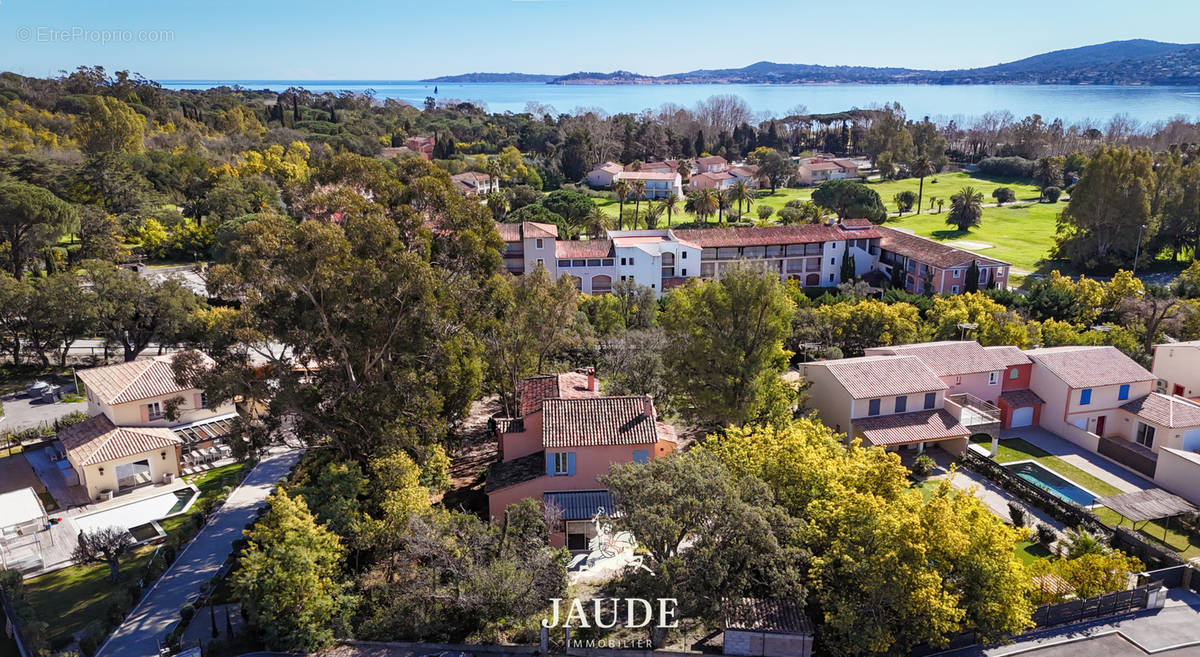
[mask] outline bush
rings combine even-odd
[[[1010,157],[991,157],[981,160],[978,165],[979,172],[986,175],[1010,178],[1032,178],[1036,162],[1017,156]]]
[[[913,474],[919,477],[925,477],[930,475],[936,467],[935,461],[926,454],[920,454],[915,458],[911,467]]]
[[[770,216],[774,213],[774,209],[770,206],[764,205],[759,205],[757,209],[757,214],[760,220],[764,221],[770,218]],[[2,408],[0,408],[0,417],[3,413]]]
[[[1026,524],[1026,513],[1025,509],[1015,502],[1009,501],[1008,506],[1009,514],[1014,527],[1024,527]]]
[[[1015,192],[1011,188],[1005,187],[999,187],[992,191],[992,197],[996,200],[999,205],[1003,205],[1005,203],[1014,201],[1016,198]]]
[[[49,647],[51,651],[56,653],[65,649],[75,641],[73,635],[69,634],[60,634],[52,637],[49,642]]]
[[[1052,546],[1057,539],[1057,534],[1054,529],[1047,525],[1039,523],[1036,528],[1036,538],[1037,542],[1048,548]]]
[[[1057,203],[1062,194],[1062,190],[1060,188],[1053,186],[1042,189],[1042,195],[1048,203]]]
[[[786,225],[790,225],[800,223],[803,221],[803,214],[798,208],[785,206],[777,212],[778,221]]]
[[[189,603],[182,606],[180,610],[180,615],[184,626],[194,618],[196,611],[195,606]]]
[[[79,640],[79,647],[81,652],[87,657],[94,655],[101,644],[106,634],[104,629],[98,621],[91,621],[85,628]]]

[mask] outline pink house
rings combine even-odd
[[[707,172],[694,175],[690,178],[689,185],[689,189],[702,189],[711,188],[719,190],[723,190],[728,189],[733,186],[738,178],[732,173],[728,171],[720,171],[718,172]]]
[[[432,159],[435,142],[434,137],[424,136],[414,136],[406,138],[404,142],[404,147],[416,152],[420,154],[424,159],[428,160]]]
[[[492,519],[502,519],[506,506],[532,497],[546,504],[558,518],[551,528],[551,544],[584,551],[595,532],[590,519],[600,508],[610,514],[615,512],[611,498],[599,480],[614,463],[644,462],[673,452],[677,443],[674,428],[658,420],[651,396],[601,396],[592,372],[539,375],[522,381],[519,390],[521,400],[520,417],[498,419],[495,423],[501,459],[489,468],[485,489],[489,498],[489,511]]]
[[[880,262],[879,267],[894,280],[901,274],[905,290],[914,294],[955,294],[966,291],[966,277],[971,264],[975,263],[979,271],[977,289],[994,288],[1007,289],[1009,263],[982,256],[973,252],[951,246],[891,228],[879,226],[878,230],[882,235]]]
[[[720,156],[707,156],[695,159],[695,169],[697,173],[714,173],[727,171],[730,167],[728,161],[724,158]]]

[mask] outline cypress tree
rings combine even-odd
[[[964,292],[974,292],[978,290],[979,278],[979,269],[976,262],[972,261],[966,272],[964,287]]]

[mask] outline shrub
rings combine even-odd
[[[988,175],[1011,178],[1032,178],[1036,162],[1017,156],[1010,157],[991,157],[981,160],[978,165],[979,172]]]
[[[930,475],[936,467],[935,461],[926,454],[920,454],[915,458],[911,467],[913,474],[919,477],[925,477]]]
[[[1005,187],[999,187],[992,191],[992,197],[996,200],[999,205],[1003,205],[1005,203],[1014,201],[1016,197],[1015,193],[1011,188]]]
[[[85,628],[79,640],[79,647],[82,653],[87,657],[94,655],[102,642],[106,633],[102,625],[97,621],[91,621]]]
[[[764,205],[759,205],[757,209],[757,214],[759,219],[764,221],[770,218],[770,216],[774,213],[774,209],[770,206]],[[2,409],[0,409],[0,415],[2,415]]]
[[[74,636],[70,634],[60,634],[52,637],[49,642],[49,647],[51,651],[56,653],[65,649],[75,641]]]
[[[125,607],[118,601],[115,600],[106,607],[104,616],[106,625],[113,628],[119,625],[125,619]]]
[[[1057,534],[1054,529],[1047,525],[1039,523],[1036,528],[1036,541],[1048,548],[1057,540]]]
[[[1008,504],[1008,509],[1011,520],[1014,527],[1024,527],[1026,524],[1026,513],[1025,509],[1015,502],[1010,501]]]
[[[1050,203],[1057,203],[1062,194],[1062,190],[1060,188],[1053,186],[1042,189],[1042,196]]]
[[[803,221],[803,214],[797,207],[785,207],[777,211],[777,216],[780,222],[786,225],[790,225],[799,223]]]
[[[180,610],[180,614],[183,624],[187,624],[194,618],[196,611],[195,606],[189,603],[182,606]]]

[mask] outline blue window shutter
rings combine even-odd
[[[1086,405],[1090,404],[1092,389],[1082,389],[1080,395],[1080,405]]]
[[[1124,400],[1128,399],[1130,387],[1127,383],[1120,386],[1119,393],[1119,400]]]
[[[546,472],[548,476],[555,476],[554,459],[554,454],[546,451]]]
[[[648,463],[649,455],[648,450],[633,450],[633,460],[635,463],[644,464]]]
[[[572,452],[567,454],[568,461],[567,464],[567,476],[575,476],[576,457],[576,453]]]

